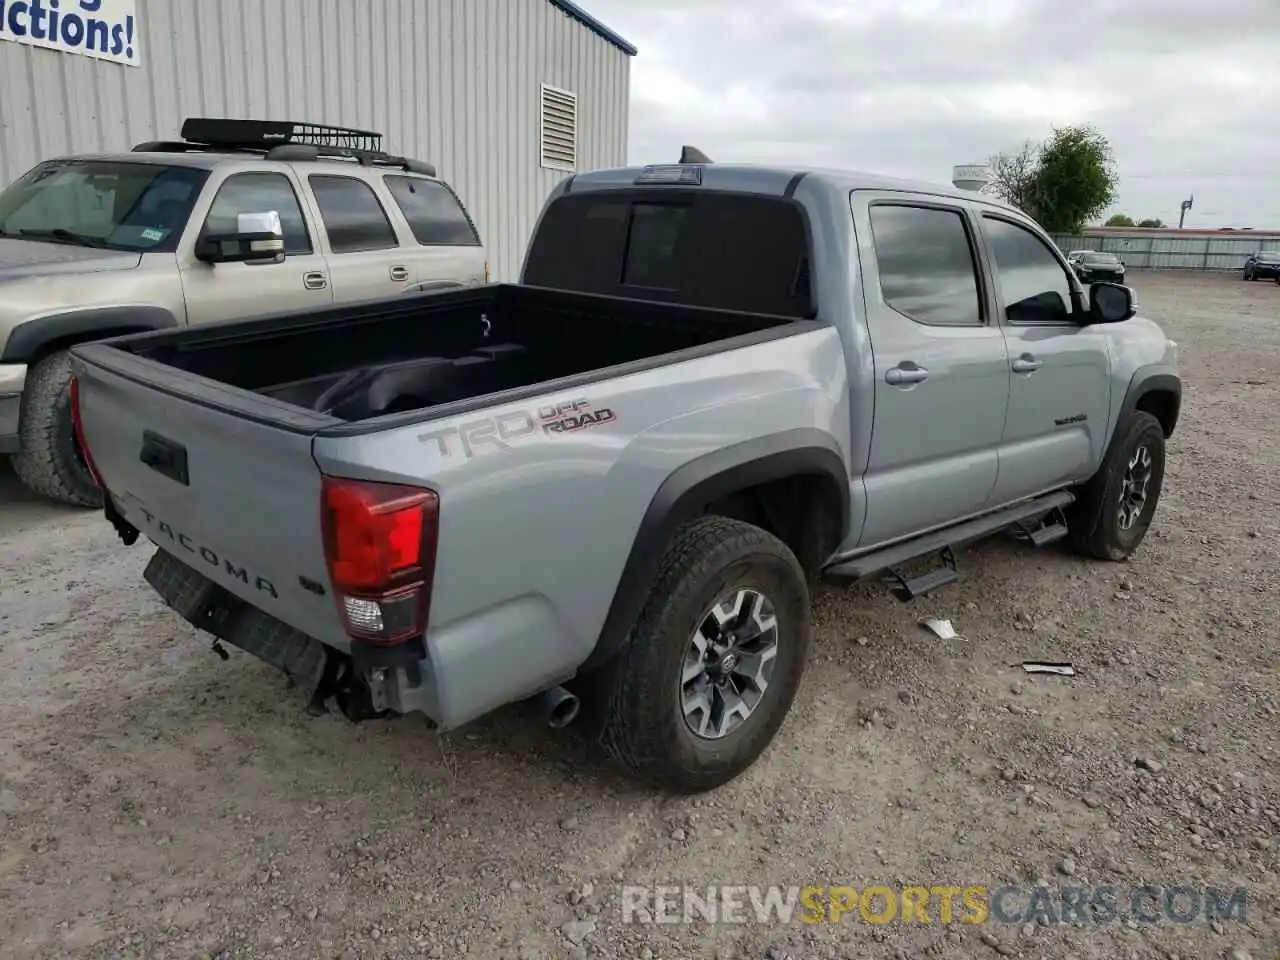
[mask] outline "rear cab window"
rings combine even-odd
[[[440,182],[423,178],[398,175],[388,175],[383,178],[386,187],[405,218],[417,242],[426,246],[479,246],[481,242],[476,230],[460,201],[450,188]]]
[[[559,197],[548,206],[530,244],[523,281],[529,285],[804,319],[816,314],[809,278],[811,259],[809,229],[799,204],[785,198],[723,192],[639,188],[635,190],[595,191]]]
[[[985,323],[982,293],[972,239],[963,213],[956,209],[895,202],[874,202],[869,209],[881,296],[887,306],[921,324],[945,326],[979,326]]]

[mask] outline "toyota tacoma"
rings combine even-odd
[[[126,544],[144,537],[157,546],[145,576],[168,605],[222,643],[251,651],[307,687],[315,712],[336,703],[349,718],[417,713],[447,730],[515,701],[535,701],[553,726],[585,714],[606,750],[646,781],[676,791],[706,791],[747,770],[775,736],[797,694],[810,640],[810,581],[881,578],[905,601],[957,579],[956,548],[989,534],[1011,533],[1035,548],[1060,539],[1100,560],[1121,561],[1140,546],[1156,509],[1181,398],[1175,344],[1138,312],[1129,287],[1081,283],[1046,233],[1018,210],[977,193],[874,175],[715,163],[691,149],[677,163],[575,174],[552,190],[531,237],[520,281],[128,336],[73,348],[73,419],[108,518]]]

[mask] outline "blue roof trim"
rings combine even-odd
[[[594,33],[630,56],[635,56],[638,52],[636,47],[593,17],[571,0],[549,0],[550,3],[568,16],[576,20]]]

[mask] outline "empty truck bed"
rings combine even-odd
[[[353,423],[392,414],[421,414],[433,408],[483,400],[558,381],[567,387],[596,375],[613,376],[659,362],[730,347],[728,343],[793,322],[792,318],[693,307],[516,285],[492,285],[465,290],[422,294],[399,299],[123,338],[102,349],[125,352],[141,359],[154,376],[168,370],[153,387],[185,379],[189,390],[201,379],[233,390],[214,394],[251,393],[271,401],[259,408],[263,414],[284,404],[329,422]],[[118,355],[112,366],[127,376],[130,364]]]

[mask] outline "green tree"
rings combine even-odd
[[[1143,228],[1160,228],[1164,227],[1162,220],[1157,218],[1153,219],[1144,219],[1138,222],[1137,226]]]
[[[989,161],[992,177],[990,189],[1001,198],[1023,210],[1050,232],[1078,234],[1087,222],[1097,216],[1115,200],[1118,180],[1109,143],[1095,128],[1086,125],[1058,127],[1042,144],[1026,143],[1015,153],[993,155]]]
[[[1090,126],[1069,126],[1055,129],[1041,149],[1034,190],[1034,216],[1047,231],[1078,234],[1086,222],[1095,217],[1115,200],[1117,181],[1111,149],[1107,139]]]
[[[1122,213],[1118,213],[1113,215],[1105,222],[1105,226],[1110,227],[1131,227],[1135,226],[1134,220],[1128,215]]]

